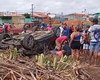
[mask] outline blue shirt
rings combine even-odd
[[[79,35],[75,37],[74,40],[74,41],[77,40],[75,41],[80,41],[81,35]]]
[[[69,38],[70,34],[70,29],[69,28],[65,28],[63,31],[63,36],[68,36]]]

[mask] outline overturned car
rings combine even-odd
[[[20,51],[25,55],[31,55],[41,53],[47,53],[45,52],[49,49],[53,49],[55,45],[54,42],[55,44],[56,35],[55,37],[54,32],[46,31],[37,31],[33,32],[30,32],[22,33],[18,35],[9,36],[5,38],[1,40],[1,45],[0,43],[1,47],[1,48],[5,48],[5,49],[11,46],[13,46],[17,48],[19,52]],[[5,35],[7,36],[7,34]]]

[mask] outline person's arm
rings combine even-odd
[[[60,50],[61,49],[61,45],[57,40],[55,41],[56,45],[56,49]]]
[[[88,30],[87,34],[88,38],[88,40],[89,42],[91,38],[90,35],[91,31],[92,32],[94,28],[91,26]]]
[[[84,38],[85,37],[81,36],[80,41],[81,44],[85,43],[84,42]]]
[[[93,32],[91,31],[95,28],[92,26],[88,29],[88,32],[87,33]]]
[[[74,38],[74,33],[72,33],[70,37],[70,39],[69,46],[70,46]]]

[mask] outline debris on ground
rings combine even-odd
[[[47,55],[41,54],[31,58],[27,57],[20,57],[15,60],[16,59],[8,59],[10,58],[0,56],[0,80],[96,80],[92,78],[88,72],[84,69],[82,67],[79,62],[73,62],[71,58],[69,57],[63,56],[65,57],[57,58],[56,56],[52,56],[52,57],[51,59],[49,54],[47,57]],[[45,60],[46,59],[48,60]]]

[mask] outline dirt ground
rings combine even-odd
[[[77,79],[80,80],[100,80],[100,64],[99,60],[100,62],[100,56],[98,61],[99,63],[99,64],[98,66],[90,65],[88,64],[88,60],[85,60],[82,56],[80,63],[79,67],[80,65],[81,67],[79,68],[81,68],[84,73],[85,71],[86,76],[87,74],[89,78],[90,77],[92,79]],[[23,61],[18,61],[16,62],[18,66],[18,63],[20,66],[20,63],[23,68],[23,65],[26,69],[27,65],[29,68],[30,65],[24,63],[28,62],[27,63],[31,64],[34,63],[34,59],[33,61],[34,57],[32,58],[24,57],[20,57],[21,58],[19,59]],[[14,64],[10,59],[10,64],[11,62],[14,66]],[[38,69],[41,70],[42,72],[42,69]],[[7,64],[9,62],[8,60]],[[15,69],[17,67],[16,65]],[[66,70],[65,72],[67,73]],[[25,62],[23,62],[24,60]],[[62,80],[61,78],[60,80]],[[64,78],[63,80],[65,80]],[[31,61],[31,62],[30,63],[30,61]],[[22,63],[23,63],[23,64],[22,65]],[[3,65],[4,65],[4,64],[3,63]],[[1,66],[1,65],[0,64],[0,66]],[[12,66],[11,65],[11,67],[12,67]],[[18,69],[19,69],[19,68],[18,67]],[[46,71],[46,70],[45,69],[45,71]],[[69,79],[68,78],[68,80],[69,80]],[[74,79],[73,78],[73,80],[74,80]]]
[[[87,66],[87,67],[82,68],[86,70],[84,71],[86,71],[89,76],[90,74],[90,77],[94,80],[100,80],[100,67]]]
[[[93,64],[91,65],[89,65],[88,61],[90,60],[84,60],[84,57],[81,61],[81,66],[83,67],[81,67],[92,79],[93,80],[100,80],[100,55],[99,53],[98,61],[98,65],[94,66]]]

